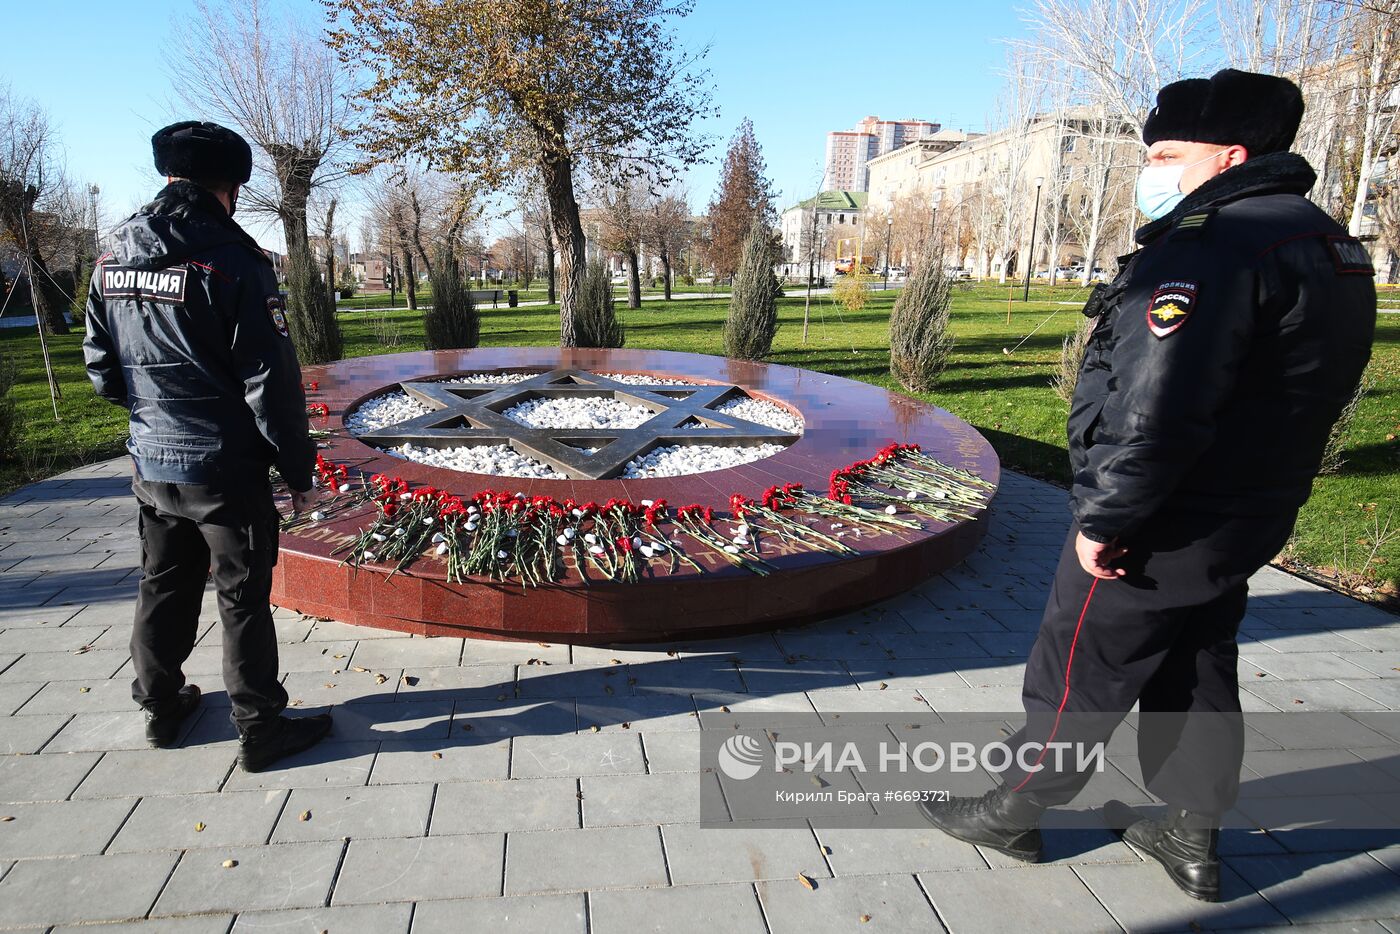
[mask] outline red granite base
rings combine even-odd
[[[769,485],[793,480],[824,492],[831,470],[867,456],[890,442],[918,443],[928,454],[997,483],[1000,465],[989,444],[971,427],[942,409],[867,384],[802,369],[663,351],[495,348],[366,357],[305,369],[305,379],[318,387],[307,399],[328,406],[329,416],[313,419],[313,426],[334,430],[326,457],[370,473],[381,472],[466,495],[488,487],[586,501],[664,499],[675,505],[697,502],[726,511],[731,492],[757,496]],[[950,525],[925,519],[921,529],[848,540],[861,554],[845,558],[790,548],[764,558],[777,568],[766,577],[733,567],[722,556],[688,548],[705,573],[680,565],[672,573],[658,560],[639,583],[618,583],[571,568],[563,582],[536,588],[482,579],[456,585],[446,582],[442,561],[425,557],[397,575],[375,564],[353,569],[331,553],[369,519],[362,512],[283,536],[272,601],[282,607],[352,623],[421,634],[578,643],[646,642],[767,629],[839,614],[903,592],[962,560],[977,547],[985,530],[985,515]],[[396,381],[479,371],[550,370],[559,366],[614,373],[640,373],[741,385],[751,394],[798,410],[806,422],[802,439],[773,457],[728,470],[653,480],[526,480],[449,471],[392,457],[350,438],[343,429],[343,415]]]

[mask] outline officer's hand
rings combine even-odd
[[[1125,575],[1126,571],[1121,568],[1113,568],[1109,565],[1127,553],[1127,549],[1114,543],[1100,543],[1089,540],[1080,532],[1076,538],[1076,552],[1081,567],[1092,576],[1102,579],[1115,579]]]
[[[300,492],[294,490],[290,491],[293,510],[294,514],[310,511],[314,508],[319,498],[319,490],[314,487],[308,491]]]

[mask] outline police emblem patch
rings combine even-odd
[[[268,296],[266,303],[271,322],[278,333],[285,338],[289,337],[289,333],[284,300],[281,296]]]
[[[1158,338],[1164,338],[1178,329],[1185,323],[1194,307],[1197,295],[1197,284],[1192,282],[1172,281],[1161,284],[1153,294],[1147,310],[1146,319],[1150,331]]]

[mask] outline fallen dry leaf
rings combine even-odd
[[[387,676],[381,673],[376,674],[374,679],[377,684],[383,684],[387,682]]]
[[[202,822],[197,822],[194,826],[195,832],[202,832],[206,829],[206,825]]]
[[[0,816],[0,822],[12,822],[16,819],[11,815],[6,815],[4,816]]]
[[[312,816],[311,810],[307,810],[300,813],[299,818],[300,821],[305,822],[310,820]]]
[[[600,729],[597,725],[593,725],[589,727],[591,733],[596,733],[600,731]]]
[[[823,845],[821,848],[822,853],[826,855],[831,855],[833,851],[831,847]]]
[[[419,682],[419,678],[415,676],[404,675],[402,679],[403,684],[410,686],[416,686]]]
[[[233,859],[229,859],[222,862],[222,867],[227,869],[236,867],[238,865],[238,861]]]
[[[882,691],[888,689],[888,684],[883,681],[879,683],[878,689]]]
[[[814,880],[805,874],[800,872],[796,875],[798,880],[803,886],[809,890],[815,890],[817,886]]]
[[[363,667],[358,666],[354,666],[352,670],[359,673],[368,673],[368,669]]]
[[[79,687],[79,693],[88,693],[91,689],[88,687]]]
[[[862,914],[859,919],[863,923],[867,923],[870,921],[872,916],[868,914]]]
[[[443,753],[439,752],[432,753],[432,758],[439,760],[443,758]]]

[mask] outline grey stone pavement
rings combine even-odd
[[[884,605],[801,629],[681,646],[618,649],[413,638],[277,612],[282,664],[297,708],[335,707],[333,739],[280,770],[254,776],[239,772],[219,674],[220,632],[210,594],[188,674],[205,689],[205,706],[175,751],[144,748],[140,715],[129,699],[128,633],[138,572],[136,521],[124,460],[85,467],[24,489],[0,502],[0,928],[188,932],[613,931],[1141,931],[1295,927],[1312,932],[1400,931],[1400,835],[1226,833],[1226,903],[1205,906],[1179,895],[1156,866],[1101,830],[1050,834],[1046,863],[1027,867],[924,830],[700,829],[697,709],[916,711],[1017,710],[1020,677],[1067,521],[1064,491],[1008,472],[985,547],[963,565]],[[1395,617],[1267,568],[1254,580],[1240,663],[1248,709],[1378,711],[1400,708],[1400,628]],[[1320,737],[1288,747],[1252,745],[1245,780],[1267,776],[1279,756],[1369,769],[1367,743],[1351,736]],[[1143,801],[1130,764],[1115,758],[1118,790]]]

